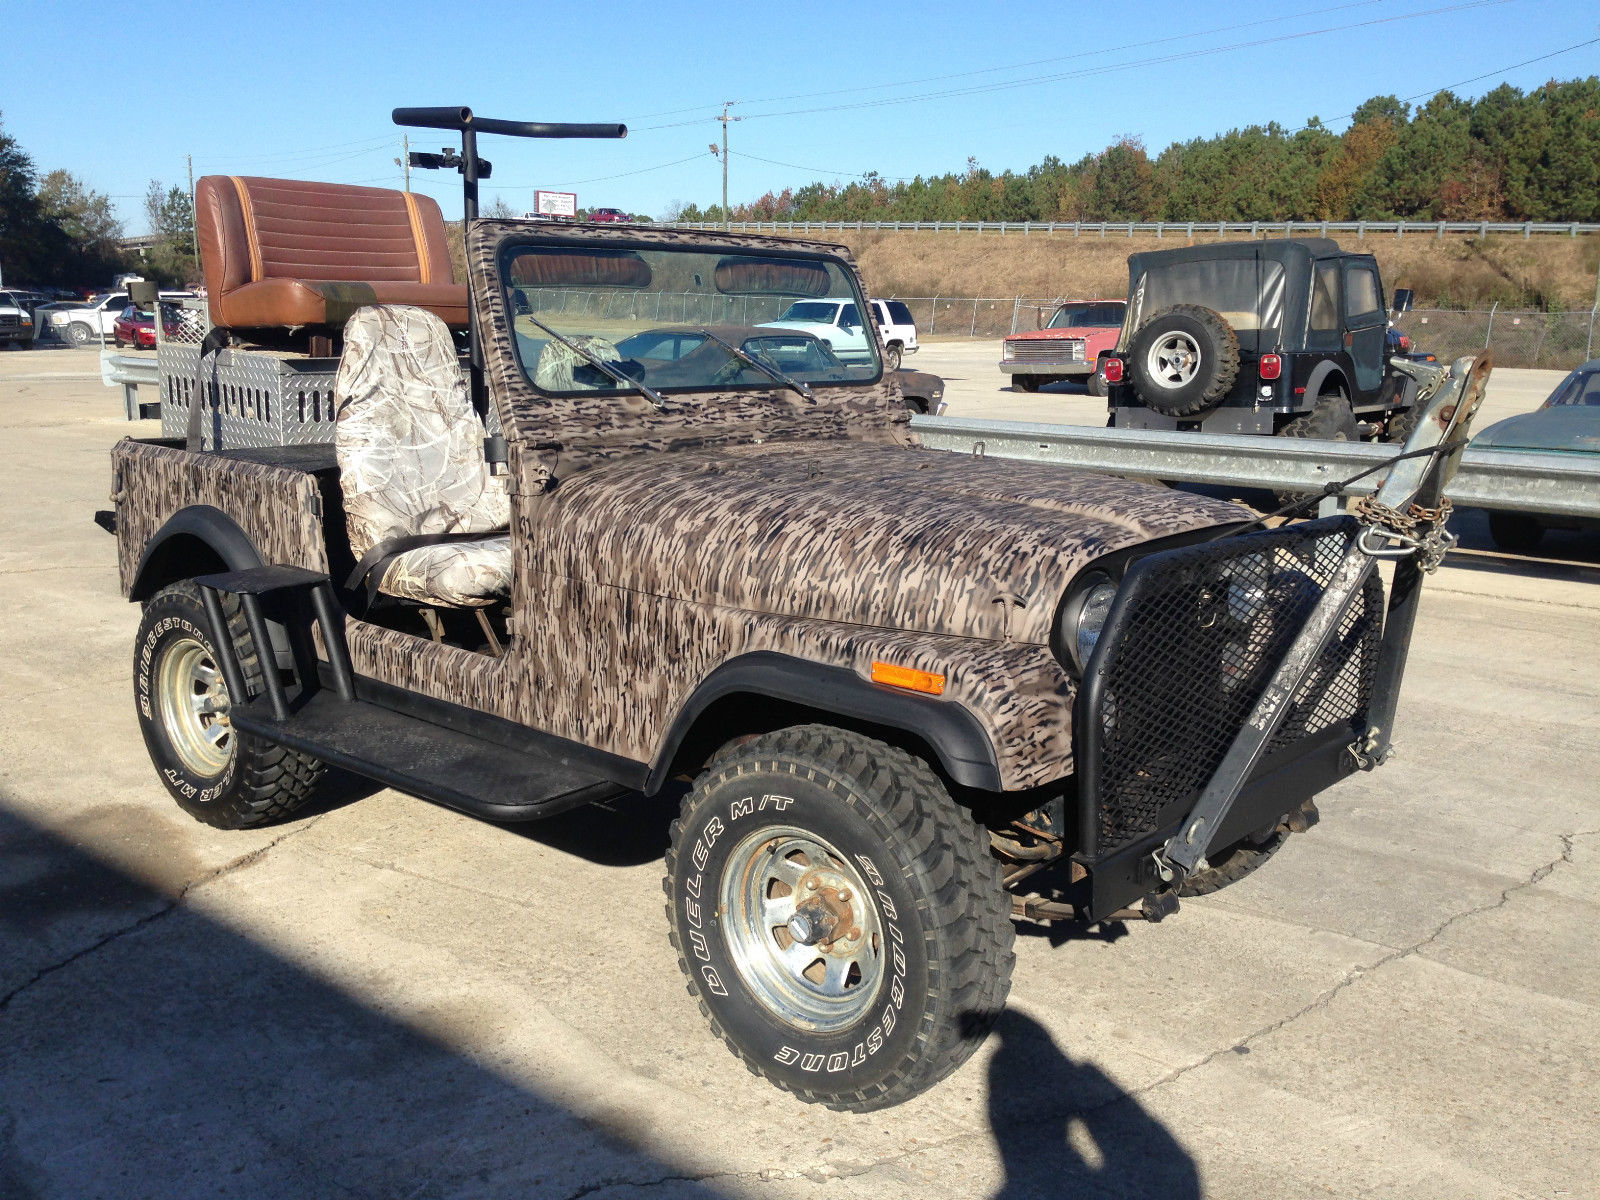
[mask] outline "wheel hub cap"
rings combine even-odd
[[[200,777],[215,777],[225,771],[233,752],[234,738],[229,715],[231,703],[225,682],[217,670],[209,649],[194,638],[183,638],[174,642],[162,657],[157,680],[157,695],[163,726],[171,746],[186,769]]]
[[[822,1032],[844,1029],[864,1015],[883,984],[884,945],[877,910],[854,867],[836,848],[807,831],[779,826],[757,832],[733,849],[722,879],[719,912],[729,952],[740,975],[761,1004],[775,1016],[799,1028]]]

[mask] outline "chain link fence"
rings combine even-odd
[[[1596,327],[1600,310],[1557,312],[1500,310],[1496,307],[1486,311],[1412,310],[1400,315],[1395,325],[1412,339],[1415,349],[1436,354],[1443,361],[1489,348],[1497,366],[1568,370],[1594,357],[1600,350],[1600,327]]]
[[[1568,370],[1600,354],[1600,309],[1558,312],[1495,309],[1479,311],[1413,309],[1401,315],[1395,326],[1412,338],[1416,348],[1447,360],[1489,348],[1498,366]],[[896,297],[912,311],[920,336],[990,338],[1043,327],[1061,299],[1018,297]]]

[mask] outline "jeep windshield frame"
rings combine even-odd
[[[817,251],[724,244],[714,241],[666,242],[644,235],[602,240],[539,231],[503,238],[496,250],[496,275],[511,328],[512,355],[525,380],[541,394],[563,398],[631,391],[639,381],[663,395],[813,389],[861,387],[881,382],[883,369],[875,332],[863,323],[856,346],[832,347],[833,359],[787,379],[728,351],[711,338],[715,354],[697,356],[685,351],[674,360],[626,359],[616,345],[649,332],[705,340],[706,327],[771,327],[774,336],[786,331],[777,321],[797,301],[846,299],[865,312],[866,301],[852,267],[842,258]],[[573,371],[545,354],[551,340],[540,332],[540,326],[582,346],[628,380],[625,385],[584,361]]]

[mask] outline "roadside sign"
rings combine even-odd
[[[575,193],[538,190],[535,194],[535,210],[540,216],[561,217],[575,217],[577,212],[577,199]]]

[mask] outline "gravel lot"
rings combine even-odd
[[[0,881],[0,1197],[740,1197],[1483,1197],[1592,1195],[1600,1153],[1600,965],[1593,932],[1600,927],[1600,607],[1594,538],[1559,541],[1560,565],[1460,554],[1432,581],[1417,632],[1391,765],[1326,793],[1323,822],[1253,878],[1158,925],[1020,938],[1012,1004],[989,1047],[934,1093],[886,1113],[848,1117],[797,1104],[746,1073],[705,1029],[668,949],[659,874],[671,802],[626,801],[518,829],[485,825],[395,793],[345,782],[298,819],[265,832],[221,833],[185,819],[154,778],[135,724],[128,677],[137,612],[117,595],[113,541],[89,521],[109,491],[106,450],[130,429],[88,350],[0,354]],[[1089,421],[1098,400],[1000,391],[997,344],[932,343],[909,365],[949,375],[955,414]],[[1496,375],[1489,417],[1533,406],[1550,385],[1526,371]]]

